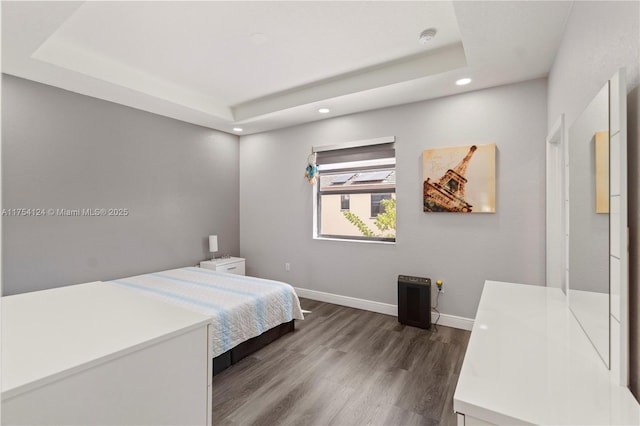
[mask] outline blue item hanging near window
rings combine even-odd
[[[316,153],[311,153],[308,158],[308,164],[305,172],[305,176],[308,180],[310,184],[315,184],[317,179],[318,171],[318,167],[316,163]]]

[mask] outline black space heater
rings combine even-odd
[[[398,319],[400,323],[425,329],[429,329],[431,325],[431,280],[428,278],[398,275]]]

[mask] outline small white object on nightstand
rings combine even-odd
[[[218,240],[217,235],[210,235],[209,238],[209,251],[212,253],[214,253],[218,251]],[[215,260],[215,253],[214,256],[212,260]]]
[[[245,275],[245,259],[236,257],[231,257],[227,258],[223,258],[211,260],[204,261],[200,262],[200,267],[203,268],[213,270],[218,272],[222,272],[240,275]]]

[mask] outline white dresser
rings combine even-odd
[[[223,272],[240,275],[245,275],[245,259],[236,257],[230,257],[226,258],[222,258],[200,262],[200,267],[220,272]]]
[[[75,425],[165,425],[174,424],[210,425],[211,399],[211,364],[209,355],[208,328],[210,321],[208,317],[143,297],[132,290],[101,282],[94,282],[11,296],[2,297],[2,424]]]
[[[458,425],[506,425],[523,424],[586,425],[607,425],[640,424],[640,407],[628,389],[617,385],[571,312],[560,289],[499,282],[487,281],[483,290],[476,318],[454,396],[454,409],[458,414]]]

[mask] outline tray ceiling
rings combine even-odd
[[[242,127],[246,134],[383,107],[427,99],[545,76],[551,66],[571,5],[567,2],[398,2],[394,1],[282,2],[203,1],[123,2],[2,2],[2,72],[234,134],[233,127]],[[426,45],[418,42],[418,34],[430,27],[438,28],[436,37]],[[460,77],[471,77],[474,82],[461,88],[453,83]],[[332,110],[324,115],[317,113],[321,106]]]

